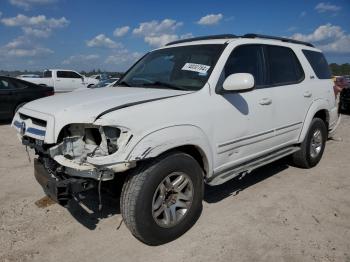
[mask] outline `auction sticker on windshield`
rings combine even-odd
[[[182,70],[184,70],[196,72],[204,74],[209,70],[210,66],[200,64],[192,63],[187,63],[183,66]]]

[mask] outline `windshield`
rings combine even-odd
[[[207,81],[225,45],[221,44],[212,44],[210,45],[199,45],[175,47],[156,50],[147,54],[130,69],[125,75],[116,85],[121,86],[146,87],[155,88],[164,88],[194,91],[201,89]]]

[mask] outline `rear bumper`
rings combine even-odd
[[[34,159],[34,175],[37,181],[42,187],[46,195],[56,202],[63,206],[67,205],[69,200],[77,193],[89,190],[96,186],[96,181],[90,179],[78,178],[72,178],[74,177],[66,178],[61,178],[49,173],[42,163],[38,159]]]

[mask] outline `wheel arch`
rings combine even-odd
[[[139,161],[157,157],[163,154],[173,151],[180,151],[191,155],[199,164],[203,170],[206,177],[211,174],[213,162],[212,157],[213,157],[208,139],[202,130],[196,126],[188,125],[182,125],[180,126],[174,126],[161,129],[153,132],[145,136],[136,144],[127,157],[129,161]]]
[[[303,125],[298,141],[300,144],[304,139],[309,129],[310,125],[312,121],[315,117],[322,119],[325,123],[328,131],[329,125],[329,119],[330,119],[327,101],[323,100],[320,99],[313,102],[309,109],[305,118],[304,121]]]

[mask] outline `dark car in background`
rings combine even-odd
[[[345,113],[350,113],[350,89],[349,85],[346,89],[345,87],[340,94],[340,110]]]
[[[40,98],[52,95],[54,94],[53,88],[51,87],[37,85],[26,81],[10,77],[0,76],[0,120],[7,120],[11,119],[19,107],[26,103],[34,100]]]
[[[344,88],[343,89],[340,94],[340,104],[339,102],[340,111],[343,113],[350,113],[350,75],[345,75],[340,77],[341,78],[343,78],[347,84],[348,85]]]

